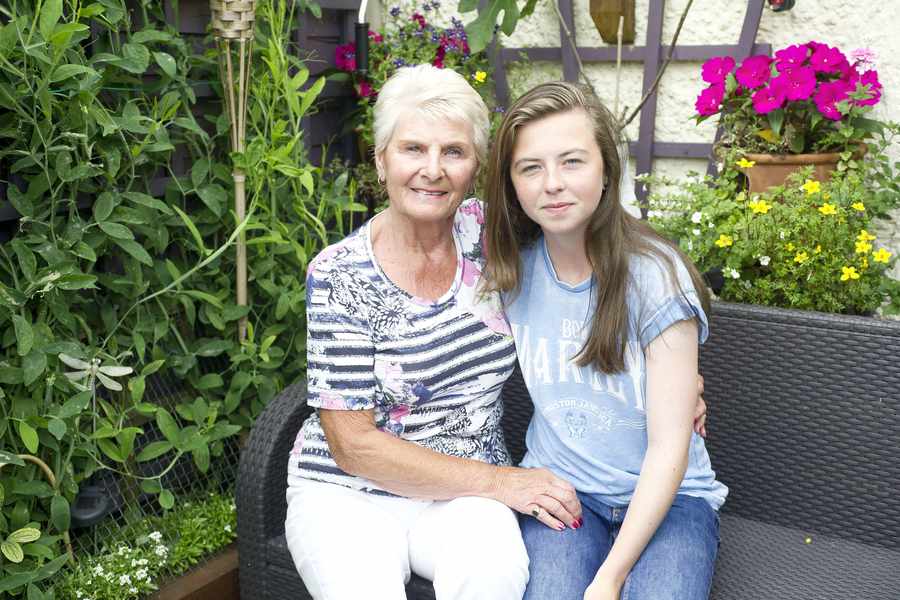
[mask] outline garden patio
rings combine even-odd
[[[401,66],[428,63],[460,72],[490,107],[493,132],[510,102],[536,83],[558,79],[586,82],[618,117],[630,155],[623,195],[632,212],[681,245],[716,294],[710,338],[699,355],[709,413],[707,446],[718,478],[729,486],[712,598],[900,598],[900,248],[900,165],[899,42],[887,25],[900,18],[900,0],[860,6],[834,0],[751,0],[724,4],[713,0],[505,0],[384,3],[332,0],[0,0],[0,597],[40,600],[308,597],[287,550],[284,534],[286,459],[306,414],[306,273],[312,258],[384,208],[386,198],[373,164],[373,102],[386,78]],[[512,456],[520,460],[532,407],[519,371],[504,387],[506,437]],[[415,576],[408,587],[409,598],[434,598],[431,583]],[[763,182],[769,164],[791,171]]]

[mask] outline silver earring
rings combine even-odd
[[[383,173],[379,173],[378,176],[378,183],[382,185],[384,185],[386,182],[386,178],[384,174]]]

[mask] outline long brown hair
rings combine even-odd
[[[511,160],[520,128],[549,115],[582,109],[594,125],[594,137],[601,151],[605,176],[608,180],[599,203],[589,222],[585,237],[585,250],[591,265],[597,292],[596,312],[592,317],[589,335],[575,359],[579,366],[590,365],[606,374],[624,370],[624,352],[630,325],[628,321],[627,292],[630,283],[629,258],[636,255],[651,256],[663,263],[671,284],[681,292],[673,256],[678,257],[686,267],[705,311],[709,315],[709,293],[701,276],[690,260],[676,245],[657,234],[648,224],[627,213],[620,202],[620,184],[622,165],[619,155],[621,140],[616,120],[586,86],[564,82],[551,82],[539,85],[518,99],[507,111],[494,140],[488,160],[486,203],[485,247],[487,258],[483,279],[486,291],[506,292],[513,296],[519,291],[522,278],[521,249],[533,243],[541,234],[541,228],[527,216],[520,206],[510,174]]]

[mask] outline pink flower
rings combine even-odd
[[[419,28],[423,30],[426,26],[426,20],[420,13],[416,12],[412,15],[411,19],[417,22]]]
[[[772,61],[770,57],[763,55],[758,55],[746,58],[735,73],[736,78],[738,83],[742,86],[749,89],[755,89],[762,86],[769,81],[771,74],[770,66]]]
[[[700,92],[696,100],[695,105],[697,113],[702,116],[709,116],[718,113],[725,94],[725,87],[721,82],[716,84],[712,84]]]
[[[820,72],[829,73],[840,72],[843,63],[848,63],[847,59],[839,49],[825,45],[821,45],[814,50],[810,58],[810,64],[816,72]]]
[[[357,89],[357,93],[359,97],[363,98],[367,98],[373,95],[373,89],[370,83],[366,81],[359,82]]]
[[[715,57],[711,58],[702,65],[702,79],[707,82],[713,84],[724,83],[727,76],[735,66],[735,62],[733,58],[728,55],[723,57]]]
[[[775,55],[777,59],[777,67],[780,73],[785,73],[788,71],[802,66],[806,61],[809,51],[808,45],[793,45],[776,52]]]
[[[868,70],[860,76],[859,83],[867,88],[870,97],[864,100],[855,101],[855,104],[862,106],[871,106],[877,104],[880,100],[883,87],[879,81],[877,72],[874,70]]]
[[[850,52],[850,58],[853,59],[855,65],[857,65],[863,68],[870,67],[874,67],[877,56],[875,52],[869,48],[858,48]]]
[[[758,114],[767,114],[782,107],[786,99],[786,89],[784,83],[778,79],[773,79],[769,85],[762,88],[755,92],[752,97],[754,108]]]
[[[462,206],[460,210],[463,214],[470,215],[474,215],[476,218],[476,222],[480,225],[484,223],[484,218],[483,211],[479,202],[473,202]]]
[[[356,70],[355,51],[355,47],[353,43],[346,44],[337,46],[335,53],[335,64],[338,69],[344,71],[351,72]]]
[[[368,37],[375,43],[380,43],[384,40],[383,39],[382,35],[376,32],[370,30],[368,33]]]
[[[772,81],[772,86],[777,85],[783,87],[787,99],[792,101],[805,100],[811,96],[815,90],[817,81],[815,71],[809,67],[797,67],[787,71]]]
[[[432,65],[438,68],[444,68],[443,60],[446,54],[446,47],[442,42],[436,51],[435,57],[432,62]]]
[[[815,94],[814,101],[820,113],[825,117],[831,120],[840,120],[843,115],[837,107],[838,103],[846,99],[852,89],[849,84],[840,80],[830,82],[826,82],[821,84],[817,93]]]

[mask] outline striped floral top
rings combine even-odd
[[[311,407],[335,410],[373,410],[377,428],[438,452],[498,464],[510,464],[500,424],[501,411],[500,392],[515,363],[515,351],[510,329],[495,294],[483,299],[477,289],[483,264],[482,243],[483,214],[480,202],[472,198],[461,205],[455,216],[453,234],[457,249],[457,269],[451,288],[435,302],[414,297],[391,282],[379,267],[371,247],[370,222],[340,242],[325,249],[311,262],[307,278],[307,306],[308,402]],[[375,493],[387,493],[372,482],[345,473],[334,463],[316,411],[304,423],[293,446],[288,467],[288,481],[298,477],[342,485]]]

